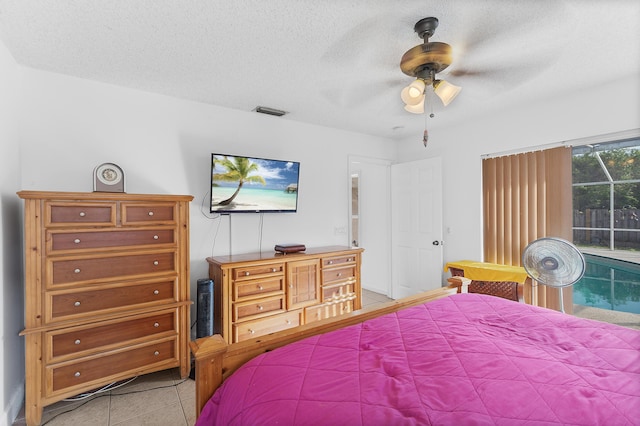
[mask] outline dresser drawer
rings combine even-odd
[[[46,293],[47,313],[47,322],[52,322],[64,320],[80,315],[89,314],[93,317],[107,312],[130,310],[138,306],[149,306],[177,302],[175,291],[176,284],[174,280],[164,280],[166,281],[149,282],[141,284],[113,286],[109,288],[91,289],[76,291],[67,291],[61,292],[51,291]]]
[[[277,277],[276,277],[259,280],[243,281],[233,283],[233,301],[239,301],[248,298],[264,297],[265,296],[277,294],[283,294],[284,290],[284,277]]]
[[[322,298],[323,302],[341,300],[348,298],[355,297],[354,282],[346,282],[322,287]]]
[[[145,229],[137,230],[117,229],[119,230],[99,231],[78,231],[74,232],[52,231],[47,231],[47,250],[49,254],[54,254],[60,251],[70,251],[109,248],[116,247],[145,246],[154,246],[164,244],[175,244],[175,229]]]
[[[176,215],[175,209],[175,205],[170,203],[165,204],[159,203],[131,203],[123,202],[121,205],[121,220],[123,225],[134,225],[154,223],[161,223],[174,224]]]
[[[79,283],[97,280],[115,280],[130,276],[135,276],[147,274],[175,272],[175,252],[158,252],[146,254],[136,254],[117,256],[86,257],[71,259],[54,259],[48,258],[47,277],[47,284],[54,286],[64,284]]]
[[[334,302],[330,302],[315,306],[305,308],[305,324],[310,323],[324,319],[334,317],[351,312],[354,310],[353,300],[346,300],[348,301]]]
[[[356,264],[356,254],[349,254],[347,255],[343,255],[331,257],[326,257],[322,259],[322,264],[323,268],[330,267],[338,266],[348,264]]]
[[[323,281],[323,285],[325,285],[341,281],[348,280],[354,280],[356,273],[356,265],[352,266],[347,266],[336,268],[327,269],[323,269],[322,273]]]
[[[46,338],[51,352],[46,355],[49,362],[61,357],[70,357],[84,355],[115,347],[141,339],[151,340],[168,333],[177,334],[176,326],[177,322],[176,311],[153,314],[123,321],[112,322],[108,324],[80,327],[47,333]]]
[[[249,279],[261,278],[271,276],[275,274],[284,274],[284,264],[280,263],[273,263],[275,264],[262,265],[248,266],[236,268],[232,269],[232,278],[235,282],[235,280]]]
[[[80,386],[91,381],[107,379],[114,375],[124,376],[128,373],[134,373],[143,368],[150,372],[153,365],[164,364],[169,368],[172,364],[177,366],[178,362],[175,338],[123,351],[115,351],[92,357],[85,360],[79,360],[58,365],[46,366],[47,382],[51,384],[51,388],[46,390],[54,394],[69,388]]]
[[[287,329],[301,325],[301,315],[302,311],[292,311],[281,314],[271,316],[263,319],[245,322],[238,324],[234,324],[233,329],[233,336],[234,342],[239,342],[271,333]]]
[[[237,302],[233,304],[233,321],[237,321],[262,316],[268,315],[285,311],[285,307],[284,296],[277,296],[273,297],[269,297],[243,302]]]
[[[116,222],[116,203],[75,203],[53,202],[47,202],[45,205],[45,226],[51,227],[56,226],[100,225],[107,226],[114,226]]]

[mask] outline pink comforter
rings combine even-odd
[[[640,331],[578,318],[557,312],[479,294],[459,294],[295,343],[262,355],[247,363],[226,381],[206,405],[197,425],[293,425],[408,425],[522,424],[533,425],[567,424],[576,425],[611,425],[640,424]]]

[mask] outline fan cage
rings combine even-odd
[[[584,274],[586,266],[586,262],[582,253],[570,242],[560,238],[552,237],[545,237],[536,240],[530,243],[523,252],[523,266],[528,275],[534,280],[544,285],[561,288],[571,286],[582,278]]]

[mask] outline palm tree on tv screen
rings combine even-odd
[[[229,205],[237,196],[245,182],[260,183],[266,185],[265,179],[259,175],[249,175],[253,172],[258,171],[258,165],[249,161],[249,159],[245,157],[233,157],[233,162],[227,157],[221,158],[223,159],[213,158],[214,165],[219,164],[227,170],[225,173],[217,173],[213,175],[213,180],[217,180],[227,182],[238,182],[238,186],[234,193],[229,198],[218,203],[220,205]]]

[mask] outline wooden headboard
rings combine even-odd
[[[363,322],[369,319],[442,298],[459,292],[460,288],[455,283],[446,287],[362,309],[336,317],[315,322],[279,332],[228,345],[220,335],[201,338],[191,342],[191,350],[195,360],[196,388],[196,414],[199,415],[203,407],[223,381],[247,361],[261,354],[301,339]]]

